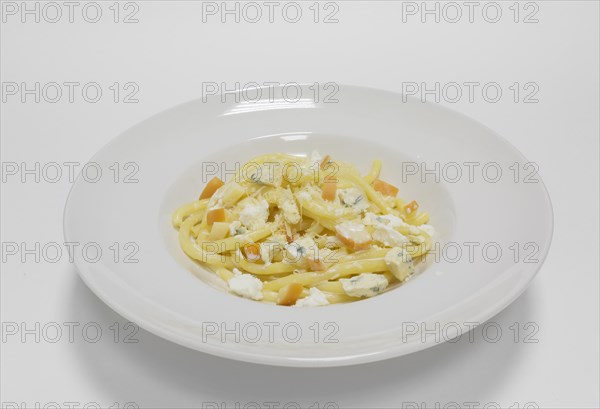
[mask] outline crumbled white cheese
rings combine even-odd
[[[288,243],[287,240],[286,235],[280,232],[276,232],[271,235],[269,239],[271,241],[275,241],[278,245],[278,249],[283,250]]]
[[[300,307],[322,306],[330,304],[326,297],[324,293],[317,288],[313,287],[309,291],[309,295],[304,298],[296,300],[295,306]]]
[[[428,224],[423,224],[417,227],[428,235],[431,237],[432,237],[435,235],[435,231],[434,227]]]
[[[286,221],[291,224],[298,224],[301,220],[301,216],[297,205],[293,195],[289,189],[284,189],[286,190],[281,190],[281,194],[279,199],[278,206],[283,212],[283,216]]]
[[[363,220],[363,224],[371,226],[375,229],[372,235],[373,239],[387,247],[392,247],[399,246],[410,241],[408,238],[395,229],[395,227],[408,226],[402,219],[393,215],[383,215],[379,216],[372,213],[367,213]]]
[[[239,220],[244,226],[250,230],[255,230],[264,226],[269,216],[269,203],[264,199],[248,198],[239,203],[244,206],[243,207],[239,215]]]
[[[381,224],[389,226],[393,228],[402,227],[408,228],[410,234],[415,235],[421,234],[418,227],[409,224],[399,217],[390,214],[386,215],[376,215],[372,213],[367,213],[362,221],[366,225],[371,225],[375,226]]]
[[[346,213],[344,209],[342,208],[335,208],[333,211],[335,216],[339,218],[340,217],[341,217]],[[328,209],[330,211],[331,211],[329,207]]]
[[[242,223],[238,220],[232,222],[229,226],[230,237],[231,236],[233,236],[241,234],[245,234],[247,232],[246,228],[242,226]]]
[[[338,261],[336,258],[336,253],[335,251],[325,247],[325,248],[320,249],[317,247],[315,247],[316,252],[307,254],[307,257],[311,260],[319,260],[327,262],[334,262]]]
[[[323,244],[325,248],[333,249],[340,248],[344,245],[343,244],[340,240],[340,239],[335,236],[326,236],[326,238]]]
[[[372,297],[382,292],[389,284],[387,279],[384,275],[371,273],[363,273],[348,279],[340,279],[344,291],[347,295],[355,297]]]
[[[284,234],[276,232],[265,241],[260,244],[260,252],[261,260],[267,265],[271,263],[275,256],[280,254],[284,250],[287,245],[287,240]]]
[[[263,284],[261,280],[250,274],[244,274],[239,271],[240,270],[233,268],[234,276],[227,282],[231,291],[243,297],[255,300],[261,300],[263,297],[262,288],[263,290]]]
[[[398,280],[403,281],[407,278],[414,273],[414,263],[412,258],[403,248],[395,247],[388,252],[384,258],[386,265],[390,271]]]
[[[334,209],[333,213],[335,216],[336,217],[342,217],[346,212],[345,213],[344,209],[336,208],[338,209]]]
[[[387,247],[392,247],[399,246],[410,241],[409,239],[398,231],[393,228],[382,224],[378,224],[374,226],[374,231],[372,234],[373,239]]]
[[[355,250],[358,250],[368,248],[372,240],[370,233],[366,230],[365,226],[356,222],[346,222],[339,224],[335,227],[336,231],[336,236],[347,246]]]
[[[301,190],[296,193],[296,197],[301,201],[310,201],[312,198],[311,193],[306,190]]]
[[[292,242],[286,246],[286,253],[287,255],[284,261],[290,263],[298,263],[303,264],[309,257],[313,257],[317,254],[318,248],[314,240],[310,237],[302,237]]]
[[[338,194],[341,202],[344,206],[352,208],[357,211],[361,212],[369,208],[370,206],[369,202],[364,193],[360,189],[356,188],[338,189]]]
[[[263,164],[257,167],[254,167],[250,170],[248,170],[249,175],[248,176],[250,180],[256,183],[263,185],[267,185],[277,187],[281,186],[283,177],[281,169],[278,169],[277,163],[266,163],[268,164]]]
[[[410,226],[406,222],[399,217],[390,214],[386,215],[377,215],[370,212],[364,215],[363,224],[367,225],[371,225],[382,224],[392,227]]]

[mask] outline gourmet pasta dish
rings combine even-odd
[[[375,159],[369,172],[363,175],[351,164],[314,152],[306,157],[276,153],[259,156],[240,166],[234,177],[225,182],[216,176],[206,183],[197,200],[174,211],[172,222],[179,231],[179,243],[185,253],[226,281],[230,292],[249,299],[286,306],[318,306],[355,301],[383,293],[392,283],[402,283],[410,279],[415,270],[415,265],[431,248],[434,229],[429,223],[429,214],[421,211],[416,200],[406,201],[398,197],[399,188],[379,178],[382,162]]]

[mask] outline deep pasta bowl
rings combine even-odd
[[[553,221],[550,200],[535,166],[498,135],[472,120],[445,108],[388,92],[342,85],[334,102],[317,102],[308,85],[298,98],[289,99],[277,88],[254,100],[217,97],[192,101],[147,119],[114,139],[89,161],[100,174],[78,176],[66,204],[64,221],[65,239],[92,250],[72,254],[81,277],[100,298],[120,314],[157,335],[190,348],[228,358],[266,364],[290,366],[335,366],[362,363],[403,355],[435,345],[441,337],[430,330],[439,327],[445,341],[492,317],[518,297],[527,287],[542,264],[550,245]],[[436,230],[433,247],[412,279],[379,295],[353,303],[304,308],[284,307],[260,303],[228,294],[226,282],[182,253],[170,216],[179,205],[195,200],[210,175],[228,177],[237,165],[261,154],[275,152],[309,156],[313,149],[351,163],[367,173],[373,158],[383,161],[382,178],[399,187],[401,197],[416,200],[430,215]]]

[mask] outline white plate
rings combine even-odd
[[[259,363],[290,366],[338,366],[380,360],[417,351],[464,332],[473,323],[482,323],[503,309],[524,291],[546,256],[551,241],[553,220],[550,200],[538,174],[523,181],[535,169],[515,148],[485,126],[445,108],[383,91],[343,86],[336,96],[338,103],[314,103],[312,90],[303,86],[301,100],[282,99],[280,88],[257,102],[216,97],[204,102],[198,99],[154,116],[118,136],[92,159],[86,181],[81,174],[74,184],[66,204],[64,226],[66,241],[80,243],[73,255],[81,277],[100,298],[120,314],[153,333],[190,348],[224,357]],[[180,204],[194,200],[202,187],[202,163],[241,163],[264,152],[310,153],[314,149],[354,163],[366,173],[373,158],[383,159],[383,178],[401,187],[400,197],[417,200],[431,215],[431,222],[436,228],[440,257],[430,257],[423,270],[408,283],[379,296],[353,303],[315,308],[288,308],[258,303],[227,294],[221,281],[184,256],[177,243],[176,232],[169,224],[170,213]],[[414,175],[414,167],[424,162],[431,171],[438,162],[440,182],[423,170]],[[498,167],[504,172],[498,182],[492,182]],[[102,177],[94,183],[96,167],[102,169]],[[504,252],[498,261],[493,260],[498,247]],[[456,182],[456,168],[463,170],[463,176]],[[94,260],[97,248],[103,251],[98,261]],[[464,253],[455,261],[457,247]],[[435,330],[437,324],[438,334],[420,330]],[[472,259],[466,250],[474,248]],[[116,179],[115,167],[122,169]],[[481,173],[485,167],[487,182]]]

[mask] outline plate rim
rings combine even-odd
[[[224,358],[259,364],[288,367],[332,367],[356,365],[398,357],[426,349],[446,342],[450,337],[441,342],[420,342],[407,347],[406,343],[399,342],[368,353],[338,357],[332,359],[320,357],[299,358],[259,354],[227,347],[227,343],[216,345],[205,343],[200,346],[176,334],[169,332],[168,327],[157,325],[124,307],[91,282],[89,278],[88,263],[78,263],[78,259],[74,258],[74,265],[80,278],[93,293],[108,306],[124,318],[134,322],[145,330],[164,339],[188,348]],[[545,204],[548,211],[548,225],[544,247],[540,247],[540,262],[530,265],[528,279],[520,286],[515,286],[502,298],[474,316],[472,320],[480,325],[500,313],[528,289],[531,283],[541,269],[549,253],[553,241],[554,231],[554,211],[550,194],[541,174],[538,174]],[[338,84],[340,88],[397,98],[406,98],[410,100],[418,100],[419,104],[430,106],[480,126],[500,141],[522,160],[528,161],[521,151],[502,135],[475,119],[459,111],[443,105],[426,101],[394,91],[383,89],[345,84]],[[194,98],[158,112],[128,127],[105,143],[87,162],[92,162],[112,146],[120,138],[138,126],[157,117],[179,109],[184,106],[196,103],[202,98]],[[70,188],[63,210],[63,234],[66,241],[70,241],[68,229],[69,218],[68,213],[71,198],[82,177],[80,172]],[[496,280],[487,284],[477,293],[457,305],[463,306],[471,302],[489,287],[493,286]],[[473,327],[459,325],[460,329],[456,335],[463,334]],[[226,92],[226,94],[241,94],[242,90]],[[302,87],[310,87],[309,83],[298,83]],[[208,99],[221,98],[221,95],[214,95]],[[274,89],[283,88],[275,85]],[[260,86],[263,90],[268,87]]]

